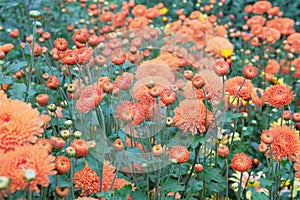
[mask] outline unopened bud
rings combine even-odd
[[[24,176],[25,180],[29,182],[35,180],[36,176],[36,172],[32,169],[27,169],[24,174]]]

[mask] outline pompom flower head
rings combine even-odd
[[[35,173],[35,178],[29,182],[29,187],[30,191],[34,191],[38,192],[40,191],[38,185],[45,187],[49,186],[49,176],[55,174],[56,174],[54,161],[55,157],[48,154],[49,153],[38,145],[28,145],[23,147],[18,147],[11,151],[1,156],[5,162],[1,162],[0,169],[0,175],[8,177],[11,179],[10,188],[10,192],[13,193],[18,190],[25,190],[28,183],[24,178],[24,174],[26,170],[33,170]]]
[[[276,107],[276,108],[284,106],[290,104],[294,96],[294,94],[292,90],[287,86],[285,85],[273,85],[266,89],[265,94],[264,94],[268,102],[272,107]]]
[[[249,170],[252,166],[252,162],[251,158],[247,155],[243,153],[237,153],[239,154],[235,154],[231,164],[232,169],[239,172],[245,172]]]
[[[14,150],[17,146],[21,146],[32,141],[35,138],[43,133],[43,129],[42,126],[44,122],[39,113],[37,109],[33,109],[30,104],[27,104],[21,101],[17,100],[6,99],[4,95],[1,95],[0,100],[0,150],[4,150],[4,152],[9,152],[7,151]]]
[[[300,142],[299,137],[295,131],[290,129],[287,125],[279,126],[275,125],[270,128],[267,132],[272,135],[273,139],[272,144],[272,154],[274,159],[279,161],[283,159],[283,158],[287,158],[292,161],[295,161],[296,157],[296,155],[300,150]],[[268,156],[270,154],[269,149],[267,152]],[[266,131],[262,132],[265,133]]]
[[[198,131],[203,132],[208,128],[212,120],[212,115],[211,111],[207,109],[201,100],[186,99],[181,102],[177,108],[176,109],[175,107],[173,120],[174,120],[176,126],[184,132],[190,131],[193,135],[198,133]]]

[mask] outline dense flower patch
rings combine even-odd
[[[38,1],[34,4],[29,1],[0,2],[0,163],[0,199],[137,199],[300,199],[300,91],[300,50],[299,3],[279,1],[232,1],[224,0],[155,2],[146,1],[62,0],[50,2]]]

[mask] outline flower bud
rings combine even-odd
[[[203,165],[201,164],[195,164],[195,171],[199,173],[201,173],[203,170]]]
[[[37,103],[41,106],[45,107],[47,105],[49,100],[49,96],[46,94],[39,94],[36,98]]]
[[[36,172],[32,169],[28,169],[26,170],[25,171],[24,176],[25,180],[29,182],[35,180],[36,176]]]
[[[252,160],[252,166],[253,168],[257,168],[259,164],[259,160],[255,158]]]
[[[33,18],[37,18],[41,16],[41,12],[40,12],[36,10],[32,10],[29,12],[29,16]]]
[[[62,130],[60,133],[61,137],[65,140],[68,140],[70,137],[70,132],[67,130]]]
[[[70,146],[66,148],[66,155],[69,157],[75,157],[76,156],[76,152],[74,148]]]
[[[0,176],[0,191],[3,189],[7,189],[9,185],[10,181],[7,177],[3,176]]]
[[[64,124],[66,128],[70,128],[73,124],[73,121],[71,120],[66,120],[64,123]]]
[[[65,141],[61,138],[56,137],[52,136],[50,138],[50,143],[51,143],[53,148],[55,149],[53,150],[59,151],[64,147],[65,143]]]
[[[47,106],[48,110],[52,112],[55,112],[57,108],[55,104],[51,104]]]
[[[74,133],[74,137],[77,139],[80,139],[82,135],[83,134],[79,131],[75,131]]]

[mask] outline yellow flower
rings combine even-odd
[[[281,120],[282,122],[282,124],[286,124],[284,119],[283,122],[282,119],[283,118],[279,118],[278,120],[271,123],[269,124],[272,126],[277,126],[275,125],[280,126],[281,126]]]
[[[207,14],[204,14],[200,13],[200,15],[198,19],[198,20],[202,21],[206,19],[207,18]]]
[[[226,57],[226,59],[231,57],[233,54],[233,50],[231,49],[222,49],[221,54],[225,59]]]
[[[160,15],[164,15],[168,12],[168,8],[164,7],[160,9]]]
[[[272,79],[273,80],[271,80],[273,84],[280,85],[284,85],[284,81],[283,78],[276,78],[274,75]]]

